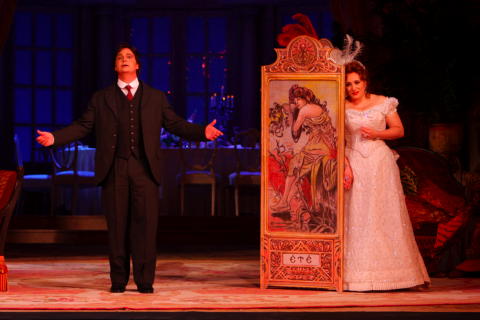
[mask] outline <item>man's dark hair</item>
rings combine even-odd
[[[117,56],[119,52],[123,49],[130,49],[133,53],[135,57],[135,59],[139,67],[138,71],[137,69],[137,74],[138,74],[141,67],[140,59],[140,55],[138,51],[135,47],[128,43],[121,43],[117,48],[115,52],[114,59],[114,67],[115,65]]]

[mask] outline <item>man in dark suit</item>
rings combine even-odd
[[[156,236],[159,207],[158,190],[161,174],[160,132],[162,127],[175,134],[189,140],[214,140],[223,133],[214,127],[215,120],[206,127],[190,123],[175,114],[163,93],[138,80],[137,74],[140,67],[137,51],[129,45],[121,45],[116,53],[115,67],[118,77],[117,83],[95,93],[83,115],[70,125],[53,133],[37,130],[38,134],[37,140],[42,146],[61,145],[82,138],[94,129],[96,136],[95,177],[98,184],[102,186],[102,202],[108,225],[111,292],[118,293],[124,292],[129,279],[130,269],[130,255],[132,259],[134,280],[140,293],[153,293],[156,259]]]

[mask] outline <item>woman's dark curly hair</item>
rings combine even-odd
[[[290,104],[294,104],[295,97],[296,98],[301,98],[305,99],[307,103],[315,104],[319,106],[325,111],[327,111],[326,109],[326,105],[319,100],[315,95],[312,90],[305,87],[301,87],[297,84],[295,84],[290,88],[289,93],[289,100]]]
[[[353,73],[357,73],[362,81],[366,81],[367,85],[366,90],[366,95],[367,99],[370,95],[368,91],[368,73],[364,65],[359,62],[355,60],[346,64],[345,65],[345,78],[348,74]]]

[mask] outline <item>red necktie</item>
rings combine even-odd
[[[133,99],[133,95],[131,91],[132,87],[129,85],[128,85],[124,87],[128,91],[127,96],[126,94],[128,100],[131,101]]]

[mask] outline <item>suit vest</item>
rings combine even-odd
[[[142,85],[139,86],[132,101],[129,101],[126,96],[117,85],[117,101],[119,121],[118,120],[116,157],[127,159],[132,155],[138,159],[143,158],[145,155],[143,147],[143,143],[140,116],[140,112],[141,100],[143,92]]]

